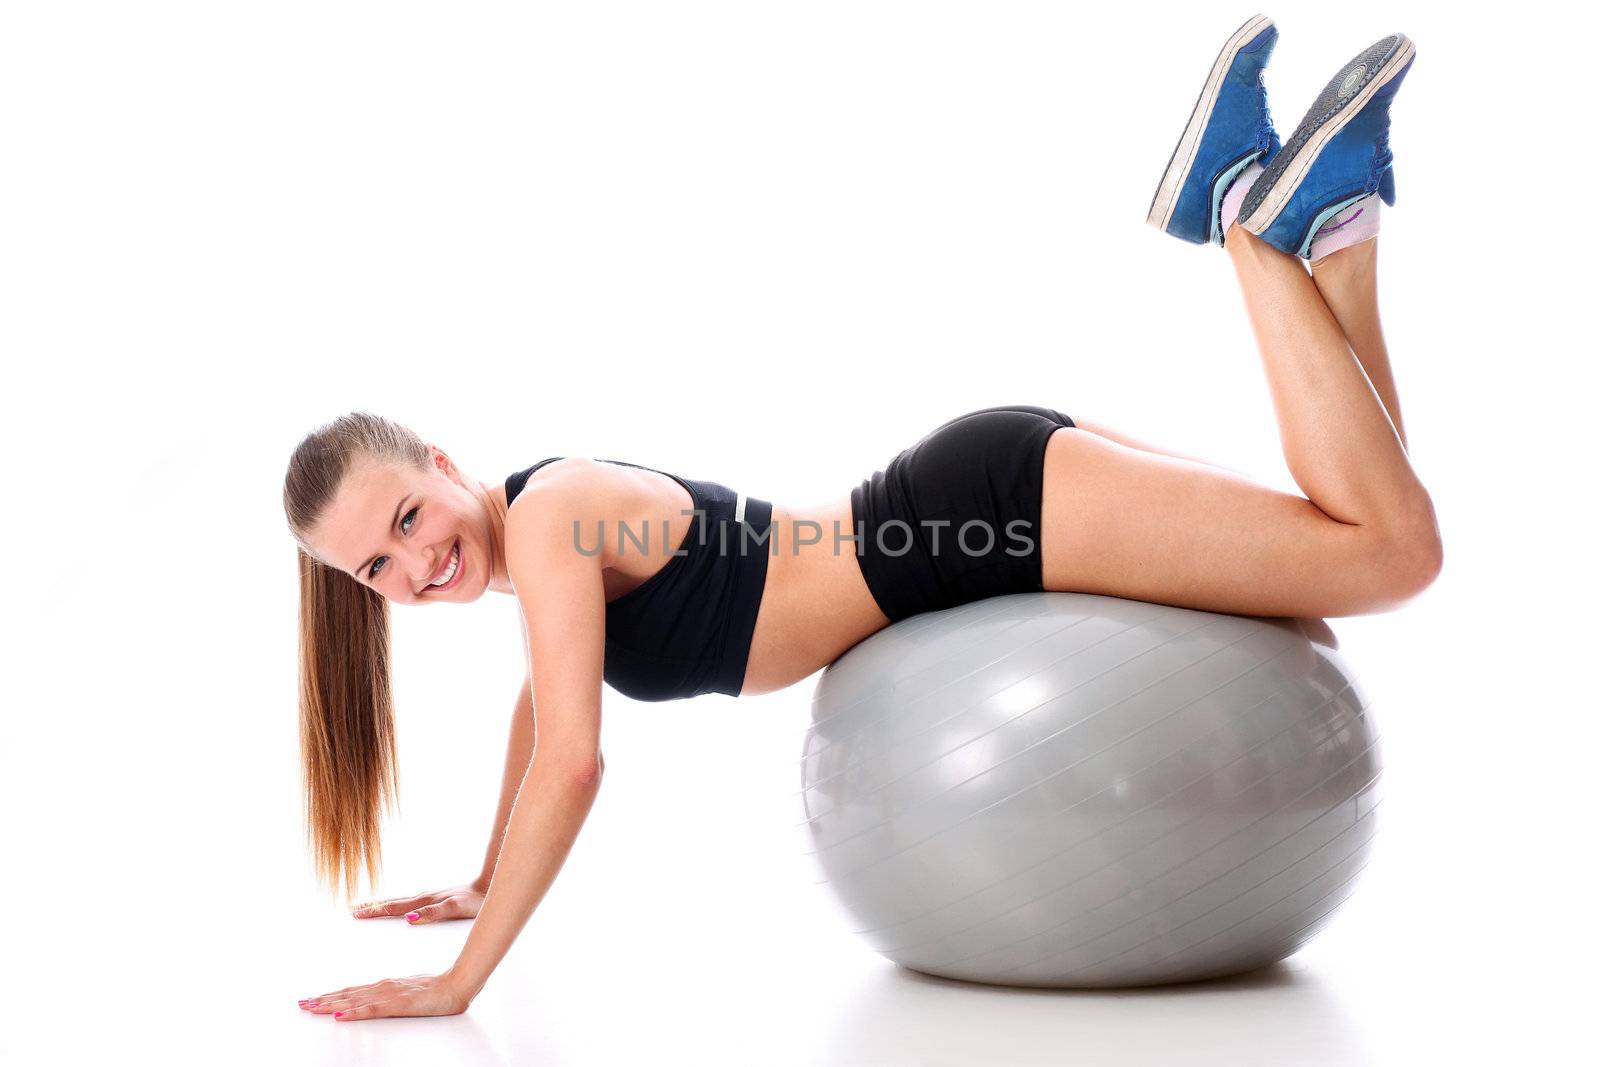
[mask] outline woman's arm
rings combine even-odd
[[[507,827],[504,842],[484,903],[458,959],[447,972],[468,1002],[475,997],[511,946],[560,871],[598,793],[599,777],[575,772],[571,766],[536,759],[521,782],[521,790]]]
[[[554,477],[524,489],[507,520],[507,567],[521,606],[528,651],[534,751],[514,799],[482,909],[456,963],[448,971],[449,980],[470,1000],[484,985],[554,881],[594,801],[602,774],[599,748],[605,595],[602,573],[603,555],[578,552],[572,527],[574,515],[589,523],[612,505],[574,477]]]
[[[525,679],[515,706],[505,761],[501,795],[481,874],[466,885],[368,903],[353,909],[353,916],[362,920],[403,915],[414,925],[477,917],[492,878],[513,804],[532,760],[534,737],[531,684]]]
[[[506,531],[508,570],[521,607],[529,661],[532,759],[520,775],[483,903],[458,960],[442,974],[413,976],[348,987],[303,1003],[304,1009],[349,1021],[384,1017],[457,1014],[465,1010],[514,941],[560,871],[597,794],[603,768],[599,744],[605,613],[604,553],[586,554],[577,548],[571,522],[624,513],[613,496],[569,467],[564,477],[547,477],[525,487],[507,516]],[[574,462],[565,458],[550,467]]]
[[[525,678],[515,705],[506,754],[501,793],[491,836],[487,848],[482,871],[473,886],[481,892],[486,892],[493,877],[513,805],[532,761],[534,749],[534,720],[531,679]]]

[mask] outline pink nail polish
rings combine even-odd
[[[335,1018],[342,1017],[343,1011],[333,1013]]]
[[[407,913],[406,918],[409,920],[417,920],[420,916],[418,912],[413,912],[411,913]]]

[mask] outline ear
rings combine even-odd
[[[459,472],[450,457],[438,446],[430,442],[426,444],[430,454],[430,458],[435,467],[447,476],[454,478],[459,478]]]

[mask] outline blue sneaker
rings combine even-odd
[[[1333,215],[1358,200],[1376,193],[1386,204],[1394,205],[1393,158],[1388,146],[1389,107],[1413,61],[1416,47],[1404,34],[1394,34],[1372,45],[1340,70],[1327,85],[1286,144],[1256,180],[1241,205],[1237,223],[1281,251],[1306,258],[1314,235]]]
[[[1247,21],[1230,38],[1218,56],[1152,200],[1146,221],[1170,234],[1194,243],[1222,243],[1219,219],[1221,203],[1231,181],[1253,161],[1265,163],[1281,145],[1268,113],[1262,75],[1279,35],[1270,17],[1258,15]]]

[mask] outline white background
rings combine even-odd
[[[1384,729],[1387,822],[1359,893],[1322,938],[1265,977],[1190,989],[1112,994],[996,990],[900,972],[856,941],[809,880],[790,808],[811,683],[764,697],[642,705],[606,691],[607,782],[562,875],[479,1000],[455,1019],[344,1024],[299,1013],[297,998],[448,965],[469,927],[356,922],[315,888],[301,830],[295,729],[295,558],[278,499],[288,452],[311,426],[356,407],[406,422],[488,484],[549,454],[625,458],[795,506],[837,496],[948,416],[993,403],[1045,403],[1291,487],[1247,323],[1225,254],[1163,237],[1142,218],[1218,46],[1253,10],[1215,3],[596,3],[545,5],[55,2],[0,5],[0,293],[6,562],[0,1059],[85,1063],[147,1051],[168,1062],[459,1063],[1394,1063],[1592,1056],[1576,1012],[1592,1007],[1595,561],[1590,518],[1594,449],[1592,16],[1398,2],[1282,5],[1268,90],[1283,133],[1345,59],[1395,29],[1415,38],[1419,57],[1393,110],[1398,206],[1383,212],[1382,303],[1415,464],[1435,495],[1448,558],[1437,585],[1401,613],[1333,622]],[[383,894],[438,888],[476,875],[494,811],[507,721],[523,668],[513,600],[395,613],[402,808],[386,829]]]

